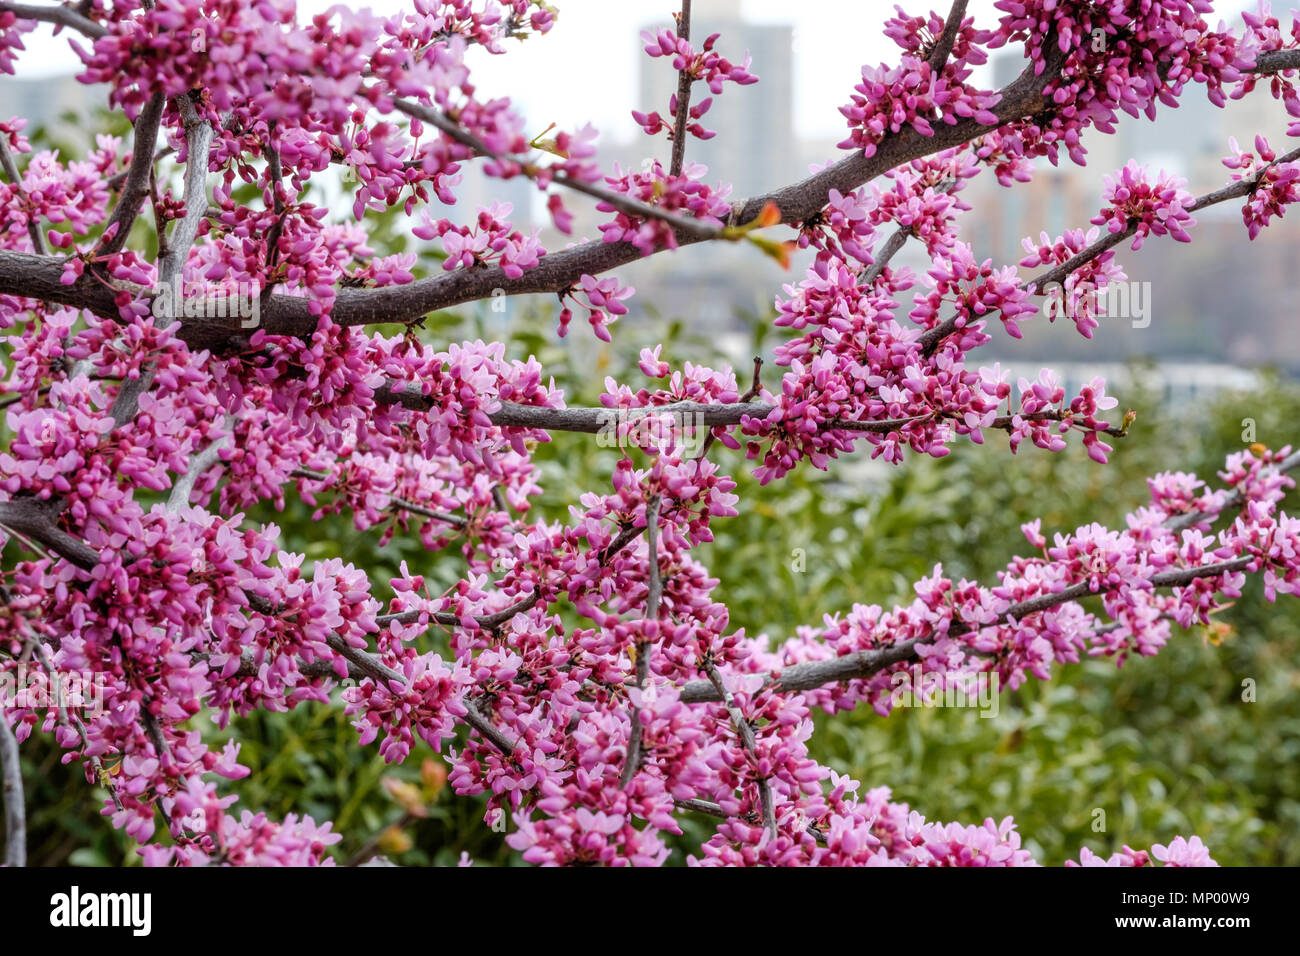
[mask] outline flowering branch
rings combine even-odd
[[[613,191],[561,171],[550,173],[553,182],[601,201],[635,218],[660,220],[666,223],[679,233],[696,241],[702,240],[728,238],[725,228],[714,226],[689,217],[679,215],[655,205],[640,202],[624,194]],[[543,171],[527,161],[503,156],[493,151],[486,143],[433,108],[403,99],[396,99],[393,106],[399,111],[428,123],[480,155],[519,167],[523,174],[533,176]]]
[[[757,743],[752,726],[736,704],[734,696],[726,686],[724,679],[713,660],[705,660],[703,667],[708,677],[708,682],[727,712],[733,726],[740,738],[745,751],[757,759]],[[758,781],[763,826],[773,839],[777,833],[774,804],[770,785],[765,777]]]
[[[1138,233],[1142,222],[1135,220],[1119,231],[1109,232],[1063,263],[1022,283],[1020,288],[1029,291],[1041,291],[1050,285],[1063,282],[1077,270]],[[1249,196],[1263,172],[1259,176],[1241,180],[1217,190],[1204,194],[1184,208],[1189,212],[1195,212],[1228,201]],[[932,354],[943,340],[961,328],[955,316],[924,332],[921,339],[926,354]],[[1280,158],[1279,163],[1288,163],[1300,160],[1300,147]]]
[[[919,660],[918,648],[928,642],[922,638],[912,638],[881,649],[859,651],[831,660],[810,662],[792,665],[769,678],[765,685],[787,692],[807,691],[830,684],[866,678],[897,664]],[[1185,586],[1199,579],[1217,577],[1231,572],[1249,569],[1260,560],[1252,556],[1186,569],[1164,572],[1151,577],[1150,583],[1153,588],[1175,588]],[[1014,605],[985,627],[993,627],[1090,596],[1096,596],[1087,583],[1080,583],[1053,594],[1043,595]],[[710,681],[694,681],[681,687],[681,701],[688,703],[720,702],[724,699]],[[970,632],[958,630],[952,636]]]

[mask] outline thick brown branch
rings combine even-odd
[[[98,563],[99,555],[93,548],[57,527],[54,522],[54,515],[50,506],[34,498],[20,498],[0,503],[0,525],[32,540],[84,570],[94,568]]]

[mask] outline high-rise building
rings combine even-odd
[[[799,177],[803,172],[794,144],[792,26],[785,24],[752,24],[741,19],[737,0],[706,0],[694,4],[690,40],[697,50],[709,35],[720,32],[719,51],[731,61],[740,62],[748,51],[760,82],[743,87],[729,84],[700,121],[705,127],[718,133],[706,142],[692,138],[687,147],[687,160],[708,166],[707,181],[733,183],[733,199],[756,194]],[[667,117],[669,98],[677,91],[678,75],[664,58],[640,57],[639,109],[644,112],[656,111]],[[712,94],[698,82],[693,88],[693,104]],[[652,30],[663,23],[645,27]]]

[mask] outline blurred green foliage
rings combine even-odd
[[[1223,864],[1300,864],[1300,694],[1300,602],[1266,603],[1256,580],[1222,617],[1233,630],[1218,644],[1199,630],[1178,632],[1160,655],[1123,666],[1092,660],[1002,695],[998,716],[982,719],[976,709],[904,709],[883,720],[869,711],[818,718],[815,756],[871,787],[884,785],[931,819],[972,821],[1014,815],[1029,847],[1045,862],[1061,863],[1085,845],[1100,853],[1199,833]],[[983,448],[961,442],[940,462],[910,456],[902,469],[870,464],[865,454],[837,461],[827,474],[804,467],[780,482],[760,488],[740,454],[716,445],[712,453],[737,480],[741,515],[715,525],[716,540],[697,555],[721,580],[716,596],[731,608],[733,625],[778,640],[856,602],[889,604],[908,599],[913,581],[941,562],[948,573],[991,581],[1010,556],[1027,548],[1019,525],[1039,516],[1048,535],[1096,520],[1114,527],[1147,496],[1144,477],[1162,470],[1191,470],[1210,480],[1228,452],[1243,448],[1242,419],[1255,419],[1258,441],[1277,448],[1299,438],[1300,387],[1272,377],[1251,394],[1224,394],[1208,404],[1163,408],[1155,396],[1134,389],[1119,398],[1140,417],[1107,466],[1094,465],[1076,446],[1056,456],[1028,446],[1013,458],[996,435]],[[360,748],[335,694],[334,706],[305,705],[288,714],[261,713],[233,721],[225,732],[200,719],[215,741],[234,736],[251,775],[230,785],[245,809],[334,820],[345,840],[334,849],[340,863],[376,849],[402,865],[453,864],[464,851],[481,864],[515,864],[502,839],[482,822],[483,800],[458,797],[439,782],[437,757],[420,744],[402,767],[385,767],[375,748]],[[567,340],[556,339],[554,299],[535,306],[513,299],[501,313],[480,304],[426,318],[422,334],[437,344],[476,338],[505,340],[511,357],[536,356],[574,404],[595,402],[605,376],[639,382],[635,359],[640,346],[663,341],[668,362],[721,363],[713,335],[684,321],[624,319],[616,329],[617,352],[594,341],[579,322]],[[42,735],[22,747],[30,816],[30,855],[34,864],[136,865],[135,847],[97,815],[102,796]],[[281,514],[266,506],[246,517],[279,525],[284,548],[317,559],[339,556],[368,570],[378,597],[403,560],[438,582],[453,582],[464,567],[456,544],[432,556],[410,535],[378,548],[379,531],[356,532],[345,516],[314,519],[310,508],[292,498]],[[536,451],[544,492],[536,513],[562,520],[583,491],[606,489],[616,454],[582,435],[560,435]],[[376,218],[373,247],[385,253],[405,248],[402,222],[393,214]],[[687,818],[675,863],[711,832],[707,818]],[[750,316],[753,350],[770,355],[767,316]],[[1246,678],[1257,683],[1255,703],[1241,699]],[[424,256],[418,272],[434,271],[437,259]],[[780,370],[768,368],[765,383],[775,386]],[[1093,830],[1103,810],[1105,831]]]

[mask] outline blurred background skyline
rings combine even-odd
[[[999,329],[986,355],[1031,378],[1046,361],[1072,383],[1099,374],[1123,381],[1123,364],[1136,357],[1154,359],[1168,398],[1192,398],[1223,385],[1248,383],[1254,369],[1269,365],[1300,373],[1300,337],[1288,335],[1290,278],[1300,267],[1300,215],[1276,221],[1254,242],[1248,242],[1237,201],[1202,211],[1190,245],[1152,239],[1138,254],[1121,245],[1116,256],[1132,283],[1150,283],[1150,323],[1141,329],[1124,319],[1104,320],[1090,343],[1065,320],[1025,322],[1025,340],[1011,342]],[[893,5],[875,4],[846,15],[840,3],[812,0],[795,5],[775,0],[695,0],[693,37],[719,32],[723,55],[738,59],[748,50],[760,82],[744,88],[729,85],[704,120],[717,137],[688,143],[687,160],[708,166],[707,183],[732,183],[732,199],[754,195],[806,176],[811,168],[845,156],[837,146],[848,130],[837,108],[847,101],[864,63],[896,62],[899,49],[879,32]],[[590,121],[598,128],[601,167],[639,168],[648,157],[667,159],[668,141],[644,136],[629,116],[632,109],[664,111],[677,77],[665,60],[644,56],[639,31],[672,24],[672,2],[568,0],[550,35],[508,44],[508,55],[468,54],[482,96],[511,95],[538,132],[553,121],[570,130]],[[1233,135],[1246,147],[1260,131],[1281,151],[1287,149],[1285,108],[1264,90],[1223,110],[1210,105],[1201,86],[1190,86],[1176,111],[1162,108],[1155,123],[1123,117],[1115,135],[1087,135],[1088,165],[1038,163],[1034,181],[1008,190],[983,174],[962,193],[974,210],[959,217],[960,234],[979,258],[1014,265],[1023,255],[1022,238],[1087,226],[1100,205],[1103,177],[1131,159],[1181,176],[1195,196],[1224,185],[1230,174],[1221,164]],[[635,263],[619,273],[634,288],[633,316],[666,315],[715,334],[743,368],[751,345],[743,316],[767,316],[781,287],[802,277],[806,255],[788,273],[747,246],[712,244]],[[44,26],[28,38],[18,78],[0,77],[0,116],[25,115],[36,126],[59,127],[61,114],[84,114],[103,98],[74,80],[79,63],[63,39]],[[478,207],[497,199],[512,203],[517,226],[541,228],[546,248],[557,249],[576,239],[597,237],[602,214],[580,197],[566,200],[577,216],[572,240],[554,231],[531,184],[489,180],[467,165],[458,205],[445,213],[454,220],[470,221]],[[975,81],[1001,88],[1024,68],[1018,49],[1003,49],[978,71]],[[896,261],[922,275],[930,266],[919,244],[910,244]],[[983,26],[998,16],[991,0],[973,0],[969,10]],[[1243,3],[1217,3],[1218,16],[1236,26]],[[400,0],[380,0],[368,5],[382,16],[400,11]],[[306,1],[299,11],[324,11],[329,4]],[[1237,319],[1250,314],[1249,332]]]

